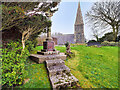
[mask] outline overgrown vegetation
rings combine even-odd
[[[10,38],[5,36],[8,39],[2,40],[7,43],[3,43],[2,60],[2,87],[14,87],[14,86],[23,84],[24,78],[28,75],[23,75],[27,73],[28,72],[25,72],[26,61],[27,57],[28,59],[29,53],[34,53],[30,51],[33,51],[37,44],[36,40],[35,42],[37,36],[42,32],[46,32],[51,25],[51,21],[48,18],[48,17],[47,13],[52,14],[59,9],[55,7],[57,6],[59,2],[51,2],[47,1],[49,2],[2,2],[2,27],[0,30],[3,33],[7,33],[2,31],[8,31],[8,36],[10,31],[14,26],[15,30],[18,30],[20,34],[21,35],[19,39],[22,39],[18,42],[17,43],[18,37],[17,39],[13,37],[12,42],[9,42]],[[15,39],[16,41],[16,42],[14,41]],[[17,32],[16,34],[18,34]],[[39,83],[39,80],[38,81]]]
[[[22,84],[25,76],[23,75],[26,73],[27,73],[24,68],[25,68],[25,62],[29,55],[29,52],[26,48],[23,52],[21,44],[19,41],[14,42],[12,41],[8,43],[2,50],[2,86],[5,87],[20,85]]]
[[[52,14],[53,13],[59,9],[55,8],[58,4],[60,2],[51,2],[47,1],[49,2],[2,2],[2,28],[0,30],[8,30],[8,33],[10,29],[14,27],[19,28],[16,30],[20,30],[18,31],[23,35],[21,35],[23,50],[25,47],[25,42],[32,37],[33,38],[37,36],[42,32],[46,32],[51,25],[51,21],[47,19],[49,18],[48,17],[47,14],[50,13]]]

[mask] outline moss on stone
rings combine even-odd
[[[66,75],[70,76],[72,75],[68,72],[67,71]]]
[[[59,84],[64,82],[61,81],[59,81],[53,84]]]

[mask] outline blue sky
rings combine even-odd
[[[60,32],[64,34],[73,34],[74,32],[74,25],[76,17],[77,10],[78,6],[78,2],[61,2],[58,7],[59,7],[58,11],[54,13],[54,16],[53,14],[51,21],[52,19],[52,25],[51,30],[52,28],[52,33],[56,32]],[[85,22],[86,22],[85,19],[85,14],[89,9],[90,11],[90,9],[93,4],[93,2],[80,2],[81,9],[83,17],[84,25],[84,32],[86,39],[90,40],[91,39],[93,38],[92,35],[91,31],[89,27]]]

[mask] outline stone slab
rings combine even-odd
[[[49,51],[45,52],[41,51],[38,51],[37,54],[44,55],[56,55],[60,53],[59,51]]]
[[[57,66],[54,66],[49,68],[48,66],[48,69],[50,76],[57,75],[61,75],[63,73],[70,73],[70,69],[65,65],[61,65]]]
[[[46,60],[47,66],[47,67],[59,65],[63,65],[65,62],[63,60],[59,59],[55,60]]]
[[[73,76],[70,72],[70,70],[65,64],[63,60],[57,59],[55,60],[46,60],[47,69],[49,73],[50,82],[51,82],[53,90],[55,87],[55,89],[64,88],[70,86],[72,86],[74,84],[75,86],[78,81],[78,79]]]
[[[69,75],[65,73],[64,73],[61,75],[50,76],[50,80],[53,88],[64,88],[70,86],[68,87],[72,86],[72,85],[77,83],[78,81],[78,79],[74,77],[70,72]]]
[[[62,53],[61,53],[57,55],[44,55],[32,54],[30,55],[30,59],[36,61],[38,63],[42,63],[47,60],[52,60],[59,59],[66,60],[66,55],[65,55]]]

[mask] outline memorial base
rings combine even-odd
[[[47,60],[53,60],[57,59],[66,60],[66,55],[63,53],[58,52],[60,51],[55,50],[54,45],[55,47],[55,45],[54,41],[50,40],[45,40],[47,41],[43,42],[43,50],[37,52],[37,54],[31,54],[30,56],[31,60],[33,60],[37,62],[38,63],[42,63]]]
[[[49,40],[51,41],[47,40],[43,42],[43,50],[40,51],[44,52],[51,51],[55,51],[54,47],[55,45],[54,41]]]

